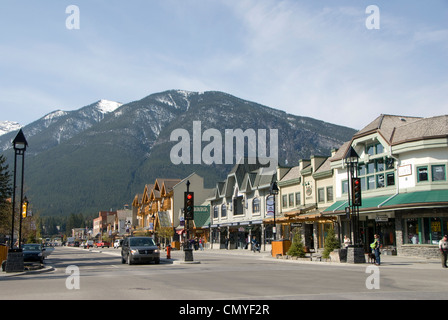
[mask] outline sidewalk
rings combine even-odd
[[[267,251],[257,252],[255,253],[249,250],[237,249],[226,250],[224,249],[206,249],[203,251],[198,250],[193,252],[200,255],[210,253],[224,255],[238,255],[257,258],[266,259],[273,261],[289,263],[294,263],[340,266],[361,266],[365,267],[371,264],[368,263],[360,264],[345,263],[326,261],[296,260],[289,258],[283,257],[276,258],[271,256],[271,252]],[[443,269],[441,265],[441,259],[426,259],[421,257],[399,256],[381,254],[381,263],[380,267],[408,268],[423,269]]]

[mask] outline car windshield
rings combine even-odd
[[[153,239],[151,238],[131,238],[130,241],[130,245],[133,246],[154,246],[155,244]]]
[[[27,245],[23,245],[23,250],[30,251],[40,251],[41,249],[40,245],[36,244],[25,244]]]

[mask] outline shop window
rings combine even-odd
[[[419,222],[417,218],[413,218],[411,219],[406,219],[406,230],[405,235],[406,233],[405,239],[403,239],[404,244],[418,244],[420,243],[419,234]]]
[[[433,165],[432,167],[431,165],[432,175],[432,181],[444,181],[446,180],[445,165]]]
[[[430,240],[432,244],[438,244],[438,243],[442,238],[442,223],[440,218],[428,218],[428,224],[430,224],[430,232],[431,232],[430,236]]]
[[[417,172],[418,178],[417,176],[418,182],[421,182],[428,181],[428,169],[425,165],[425,167],[419,167],[417,168]]]
[[[404,244],[430,244],[437,245],[442,238],[446,231],[448,226],[447,224],[448,220],[445,218],[433,217],[431,218],[419,218],[405,219],[405,231],[403,234],[403,240]]]

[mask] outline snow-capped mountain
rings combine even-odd
[[[8,133],[13,131],[17,131],[22,127],[19,123],[11,121],[0,121],[0,136]]]
[[[71,138],[89,128],[93,125],[103,120],[106,115],[114,111],[122,105],[122,103],[106,100],[103,99],[77,110],[70,111],[56,110],[29,124],[22,128],[30,146],[30,154],[34,155],[51,148]],[[4,151],[12,147],[11,143],[14,138],[14,132],[0,136],[0,150]]]
[[[223,134],[228,129],[278,129],[279,163],[294,163],[299,159],[313,155],[329,154],[331,149],[339,146],[353,136],[355,130],[313,119],[287,114],[282,111],[238,98],[223,92],[191,92],[180,90],[171,90],[152,94],[139,100],[124,104],[103,100],[73,111],[55,111],[24,127],[23,131],[28,141],[26,172],[27,196],[33,203],[34,208],[44,215],[65,215],[75,212],[90,214],[109,208],[118,208],[132,200],[145,184],[158,178],[182,178],[193,172],[200,174],[209,188],[225,176],[231,168],[231,164],[214,165],[174,164],[170,161],[170,153],[176,142],[171,141],[171,133],[177,129],[185,129],[194,140],[193,121],[200,121],[202,130],[214,129]],[[10,148],[14,133],[8,133],[0,137],[0,148]],[[5,150],[6,157],[12,159],[12,150]],[[199,141],[202,147],[208,143]]]

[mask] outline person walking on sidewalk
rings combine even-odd
[[[370,245],[372,249],[374,254],[375,254],[375,265],[379,265],[381,264],[380,259],[380,246],[381,248],[379,236],[380,235],[376,234],[374,236],[374,242]]]
[[[447,268],[447,262],[448,244],[448,237],[447,235],[443,235],[445,236],[439,241],[439,249],[441,253],[442,266],[443,268]]]

